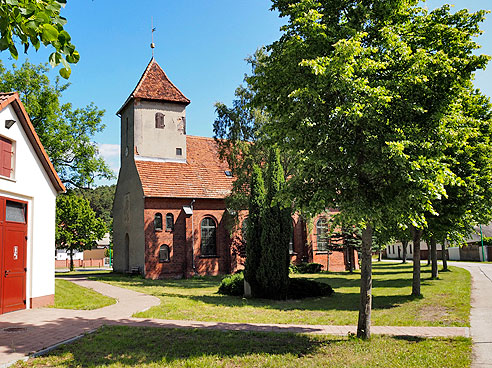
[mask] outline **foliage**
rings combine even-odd
[[[291,195],[305,212],[318,213],[330,207],[338,207],[349,223],[359,224],[363,230],[361,300],[358,336],[369,337],[371,294],[371,253],[372,227],[378,228],[389,221],[418,228],[426,227],[429,214],[436,215],[436,201],[447,195],[446,187],[460,183],[459,173],[452,171],[446,148],[456,149],[460,145],[459,115],[466,120],[461,111],[451,107],[468,87],[474,72],[485,67],[489,57],[473,53],[478,47],[473,38],[480,33],[479,24],[484,18],[484,12],[470,13],[464,9],[451,14],[448,4],[431,12],[418,6],[418,0],[401,0],[351,1],[273,0],[273,6],[287,21],[280,39],[268,47],[268,53],[253,61],[253,75],[247,80],[254,93],[253,102],[265,109],[271,117],[264,125],[265,134],[293,159],[296,173],[288,182]]]
[[[235,274],[226,276],[221,282],[218,289],[218,293],[221,294],[235,296],[243,296],[244,292],[244,274],[241,272]]]
[[[312,280],[300,278],[290,278],[289,283],[287,297],[289,299],[301,299],[310,297],[314,297],[331,296],[334,292],[331,286],[325,283],[319,282]]]
[[[261,238],[262,226],[262,221],[261,212],[265,202],[265,188],[261,170],[258,166],[254,165],[251,177],[250,191],[247,222],[246,233],[246,254],[245,277],[249,284],[250,284],[253,296],[259,293],[259,286],[257,278],[257,274],[260,264],[262,256]]]
[[[69,63],[74,64],[78,62],[80,57],[74,46],[71,42],[71,37],[64,27],[67,22],[65,18],[59,15],[61,8],[65,6],[67,0],[0,0],[0,31],[1,35],[0,40],[0,51],[9,50],[11,56],[17,60],[18,54],[16,43],[20,41],[26,54],[31,45],[35,48],[36,52],[40,47],[41,43],[45,46],[49,46],[53,47],[55,51],[49,55],[49,61],[53,68],[61,63],[63,67],[59,71],[60,75],[67,79],[70,75],[71,71]]]
[[[95,217],[95,213],[91,208],[88,201],[82,197],[74,195],[59,195],[57,198],[56,215],[56,247],[60,249],[67,249],[70,254],[70,270],[73,270],[73,251],[87,249],[91,249],[95,242],[103,237],[106,232],[106,227],[104,221]]]
[[[265,204],[261,212],[261,256],[257,274],[257,279],[262,296],[277,299],[285,299],[287,295],[289,268],[289,244],[292,231],[292,219],[290,213],[291,209],[280,202],[278,196],[285,183],[285,179],[283,169],[280,162],[280,155],[278,149],[274,147],[270,150],[266,178],[266,193]]]
[[[322,270],[322,265],[318,263],[308,263],[304,262],[297,265],[290,265],[290,271],[293,273],[305,274],[320,273]]]
[[[116,185],[112,185],[108,186],[104,185],[91,189],[92,188],[82,189],[74,189],[73,192],[75,194],[83,197],[89,201],[91,207],[95,214],[97,218],[103,219],[108,229],[112,226],[112,222],[113,212],[112,210],[116,187]]]
[[[70,84],[60,84],[58,76],[53,85],[46,74],[48,68],[43,65],[33,65],[27,61],[19,68],[13,65],[13,70],[6,70],[0,62],[0,91],[18,91],[21,99],[35,129],[55,168],[64,184],[73,187],[88,187],[93,184],[95,178],[103,178],[110,179],[114,176],[112,172],[99,155],[97,146],[92,137],[105,128],[101,121],[104,111],[91,104],[83,108],[74,109],[71,103],[61,104],[62,94]]]

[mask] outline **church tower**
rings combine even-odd
[[[157,62],[152,58],[136,87],[124,104],[117,113],[121,118],[121,166],[125,164],[127,160],[142,160],[176,162],[186,162],[186,115],[185,110],[190,101],[169,79]]]

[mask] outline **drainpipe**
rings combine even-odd
[[[194,221],[193,219],[194,215],[193,210],[194,212],[193,205],[195,203],[195,199],[194,198],[191,202],[190,207],[192,211],[191,217],[192,223],[192,268],[195,275],[196,275],[196,268],[195,263],[194,248],[195,241],[194,232]]]
[[[482,261],[484,262],[486,261],[485,259],[484,248],[483,239],[482,226],[480,223],[480,231],[481,239],[482,255]]]

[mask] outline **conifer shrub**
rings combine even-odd
[[[244,293],[244,276],[243,272],[238,272],[238,273],[231,275],[225,277],[222,281],[219,287],[218,292],[220,294],[236,296],[242,296]]]
[[[320,273],[322,270],[322,265],[318,263],[308,263],[304,262],[297,265],[290,265],[290,271],[293,273],[305,274],[314,273]]]

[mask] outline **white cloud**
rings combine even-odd
[[[99,144],[98,147],[100,155],[107,159],[117,157],[121,156],[120,155],[120,145],[118,144]]]

